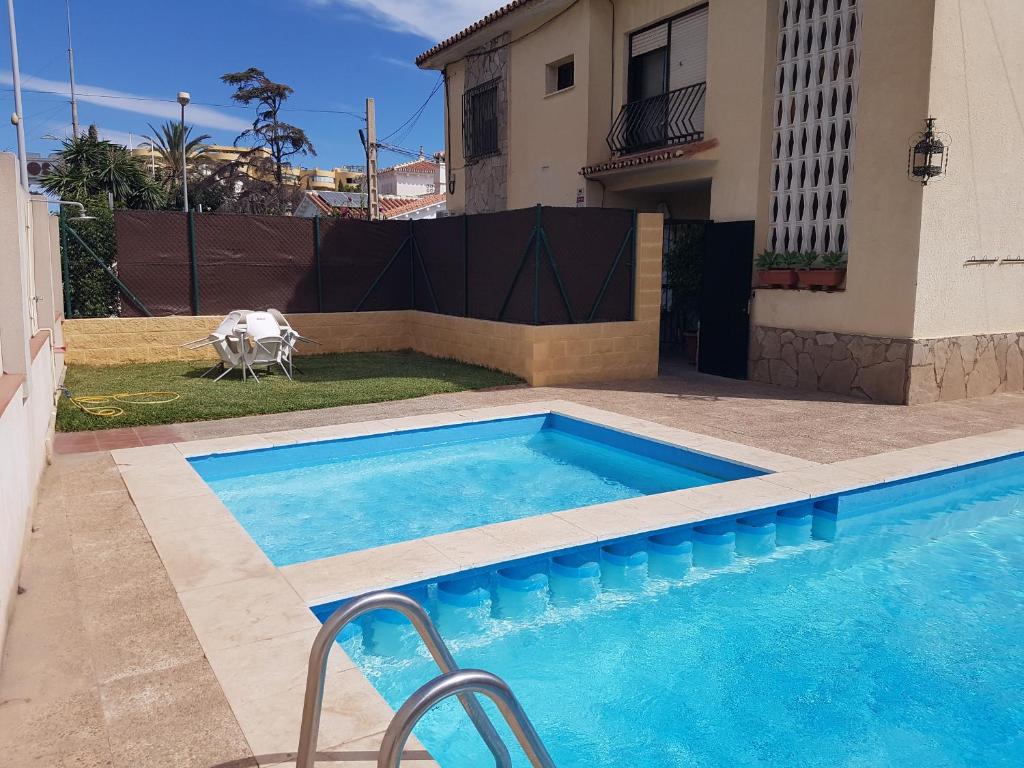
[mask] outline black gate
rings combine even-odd
[[[749,311],[754,243],[754,221],[736,221],[710,223],[705,232],[705,253],[702,268],[698,371],[731,378],[746,379],[750,323]]]

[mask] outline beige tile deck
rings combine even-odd
[[[402,542],[283,567],[279,570],[287,581],[303,600],[311,604],[359,594],[393,585],[394,574],[400,573],[407,583],[452,572],[458,569],[458,565],[424,540]]]
[[[275,576],[276,569],[259,546],[249,537],[239,523],[233,519],[221,524],[174,530],[157,529],[154,534],[154,544],[176,590],[181,592],[259,576]]]
[[[276,572],[270,575],[257,576],[182,592],[178,594],[203,649],[208,653],[292,633],[303,628],[317,627],[318,623],[282,575]]]
[[[107,453],[61,457],[45,477],[21,579],[27,591],[17,599],[0,679],[0,752],[12,765],[222,768],[286,764],[296,740],[296,679],[317,626],[299,594],[282,577],[256,576],[182,590],[180,599],[148,536],[183,542],[186,531],[222,526],[232,519],[207,489],[166,471],[179,460],[163,446],[159,453],[132,449],[115,451],[121,470]],[[367,434],[375,419],[413,417],[440,411],[455,415],[487,406],[493,419],[541,409],[540,402],[558,400],[616,412],[628,430],[667,430],[659,440],[686,433],[692,446],[724,440],[791,459],[783,472],[759,481],[783,489],[780,497],[761,489],[750,497],[763,500],[830,492],[864,478],[896,476],[910,466],[958,465],[987,455],[986,444],[1003,451],[1024,451],[1024,397],[1009,395],[911,408],[865,404],[689,374],[646,382],[571,388],[519,389],[434,396],[407,401],[182,425],[175,428],[197,440],[279,431],[281,442]],[[373,766],[385,714],[371,690],[348,692],[338,682],[337,716],[325,713],[322,765]],[[514,525],[501,540],[490,529],[433,538],[427,543],[440,564],[455,570],[492,561],[513,544],[531,552],[538,544],[513,534]],[[830,462],[994,431],[980,443],[968,441],[927,450],[932,456],[886,458],[817,478],[806,462]],[[581,513],[578,521],[561,520],[593,539],[612,535],[612,521]],[[736,501],[711,493],[697,513],[735,508]],[[660,502],[678,506],[685,520],[695,499],[688,490]],[[254,445],[247,439],[195,446],[196,453]],[[411,747],[404,764],[432,766],[429,756]],[[665,506],[661,514],[676,520],[674,507]],[[366,683],[354,669],[341,672]]]

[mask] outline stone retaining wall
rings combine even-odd
[[[912,404],[977,397],[1002,392],[1024,392],[1024,333],[1008,333],[919,340],[914,342],[909,378],[908,402]]]
[[[1000,392],[1024,392],[1024,333],[1017,333],[914,340],[755,326],[752,331],[749,361],[750,377],[754,380],[789,387],[855,396],[878,402],[915,404],[988,395]]]
[[[911,344],[909,340],[754,326],[750,349],[750,377],[755,380],[790,387],[849,395],[886,403],[904,403],[906,397],[908,360]]]

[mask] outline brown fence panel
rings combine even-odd
[[[417,309],[505,322],[552,324],[631,319],[636,215],[630,211],[610,209],[536,208],[418,221],[368,221],[357,219],[321,219],[318,260],[315,239],[316,223],[307,218],[212,214],[192,215],[200,314],[222,314],[234,309],[276,307],[287,312]],[[191,314],[193,292],[188,216],[171,212],[120,211],[115,214],[120,278],[154,315]],[[135,307],[124,301],[124,314],[140,314]]]
[[[414,307],[420,310],[452,315],[466,315],[465,291],[466,263],[466,216],[414,220],[413,228],[419,259],[413,277]]]
[[[262,216],[227,214],[194,215],[195,239],[199,278],[200,314],[224,314],[234,309],[262,309],[273,307],[286,312],[314,312],[318,310],[314,256],[313,223],[311,219],[280,216]]]
[[[134,293],[153,315],[191,314],[191,283],[187,216],[182,213],[146,211],[116,211],[114,215],[115,230],[118,246],[117,269],[119,278]],[[129,301],[122,300],[122,316],[141,316],[142,312]]]
[[[467,225],[469,248],[467,277],[469,316],[476,318],[521,323],[533,323],[533,291],[534,279],[532,234],[536,219],[536,212],[533,208],[468,216]]]
[[[407,221],[369,221],[354,219],[323,219],[321,223],[321,238],[320,259],[323,290],[323,312],[343,312],[363,310],[388,310],[409,309],[412,305],[410,227]]]
[[[585,208],[543,208],[542,225],[575,322],[631,320],[634,251],[635,247],[634,213],[628,210]],[[540,323],[568,323],[568,314],[554,275],[551,263],[541,264]]]

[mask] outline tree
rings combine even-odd
[[[87,221],[77,220],[69,208],[62,208],[61,213],[62,224],[75,232],[87,244],[88,250],[73,234],[65,233],[63,240],[63,248],[68,270],[68,285],[71,309],[69,316],[73,318],[118,316],[120,312],[120,296],[118,287],[99,262],[116,271],[117,246],[112,213],[108,207],[106,195],[97,195],[78,200],[84,204],[87,214],[93,218]]]
[[[41,184],[46,191],[63,199],[83,202],[98,195],[104,198],[112,192],[115,206],[131,208],[158,208],[162,206],[165,196],[159,184],[148,176],[141,161],[131,155],[127,148],[99,138],[96,126],[92,124],[84,135],[64,138],[57,163],[52,172],[41,177]]]
[[[192,126],[183,126],[180,122],[168,121],[160,126],[159,130],[149,123],[151,134],[144,137],[150,141],[156,153],[161,159],[167,182],[172,184],[180,182],[183,167],[182,148],[182,134],[184,131],[185,147],[185,163],[193,168],[206,155],[207,149],[205,142],[212,138],[209,134],[203,134],[191,139]]]
[[[294,156],[316,155],[315,149],[304,130],[280,119],[280,113],[284,104],[294,91],[290,86],[270,80],[262,70],[251,66],[248,70],[221,75],[222,82],[236,88],[231,100],[246,106],[255,106],[256,113],[251,126],[236,137],[235,144],[245,141],[251,144],[251,149],[241,155],[233,170],[246,176],[254,182],[266,181],[269,175],[273,189],[260,189],[257,182],[250,196],[258,199],[261,206],[279,210],[266,210],[261,212],[287,212],[293,204],[294,190],[287,190],[284,178],[284,170]],[[247,193],[243,188],[240,198]]]

